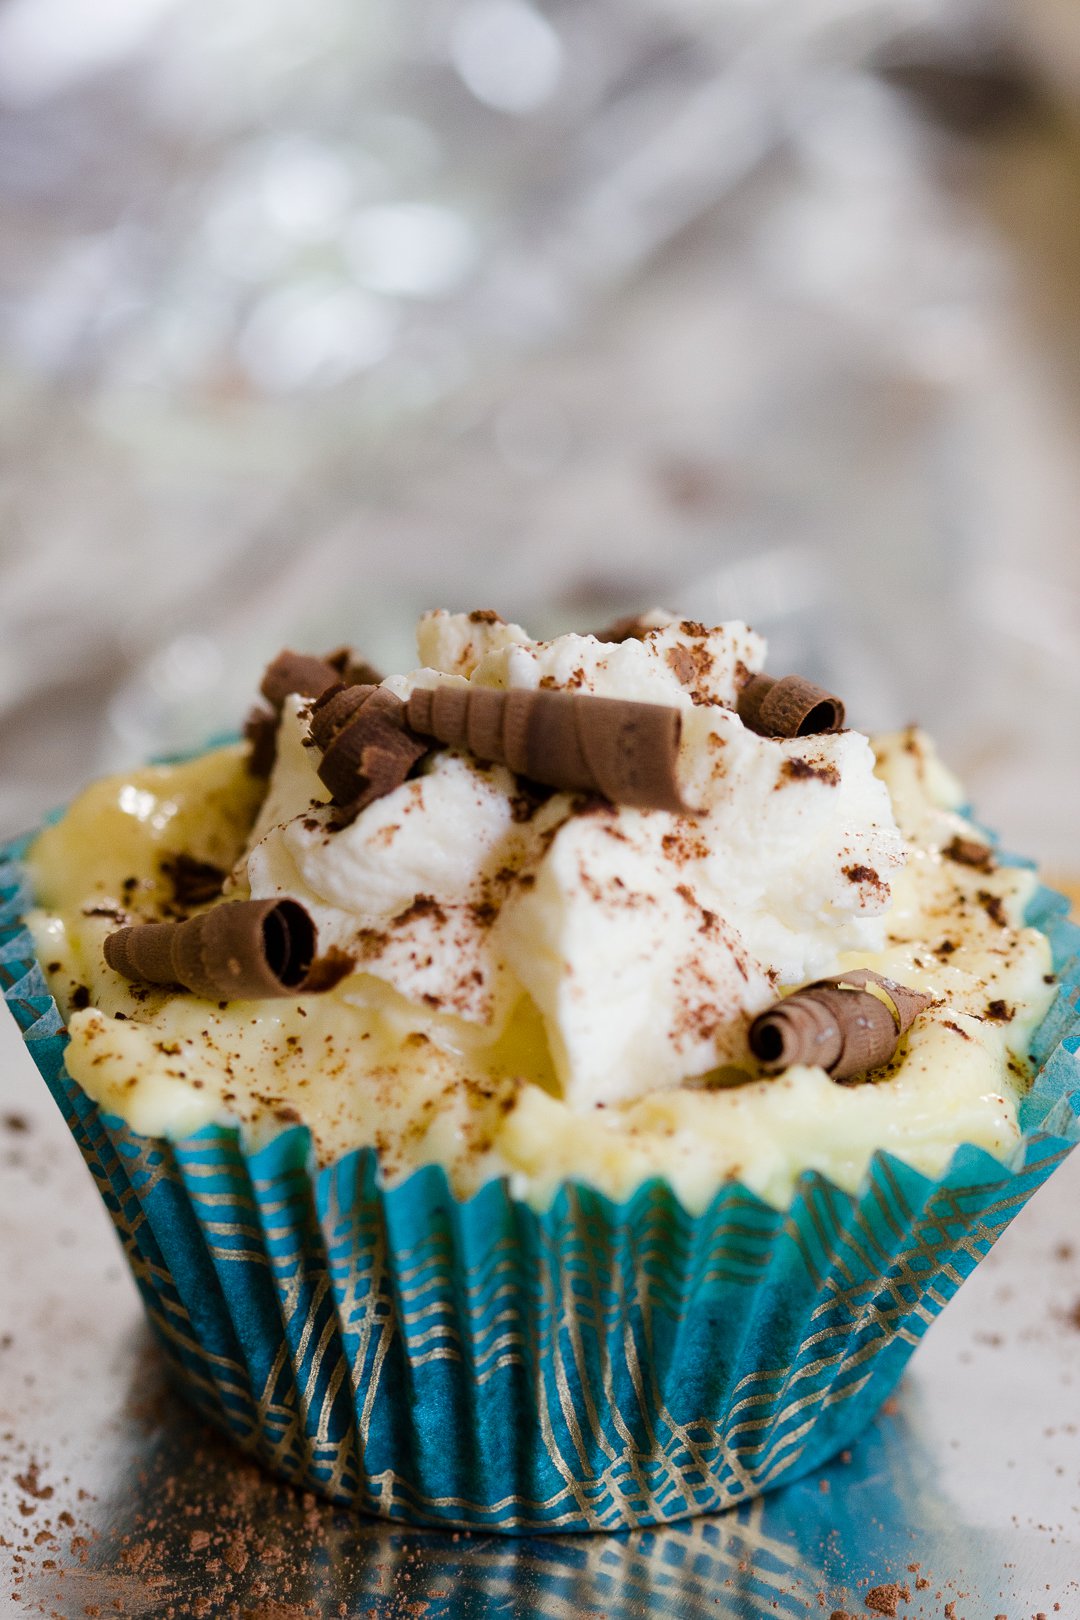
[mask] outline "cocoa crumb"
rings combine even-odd
[[[54,1487],[42,1484],[40,1476],[40,1466],[36,1460],[32,1460],[24,1472],[14,1476],[14,1483],[25,1495],[32,1498],[36,1501],[43,1501],[51,1499],[54,1494]]]
[[[802,781],[815,780],[831,787],[839,786],[840,776],[837,767],[830,763],[816,764],[800,757],[785,759],[780,772],[781,781],[777,785],[782,786],[784,781]]]
[[[865,884],[870,886],[882,895],[887,893],[887,886],[875,870],[861,864],[855,864],[842,867],[842,875],[854,884]]]
[[[878,1614],[888,1617],[892,1620],[897,1616],[902,1593],[902,1589],[898,1583],[889,1583],[870,1589],[866,1594],[864,1601],[866,1609]]]
[[[942,1021],[942,1026],[951,1030],[959,1035],[965,1040],[971,1041],[971,1034],[952,1020],[946,1019]]]
[[[404,925],[420,918],[430,917],[437,926],[446,923],[446,912],[440,903],[431,894],[421,893],[416,895],[411,903],[403,910],[393,917],[391,926],[396,927]]]

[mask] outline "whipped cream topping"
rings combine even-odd
[[[738,622],[714,628],[674,621],[618,645],[570,634],[542,643],[488,616],[435,614],[420,622],[419,647],[440,665],[385,681],[398,697],[443,682],[510,688],[550,687],[677,706],[684,713],[679,772],[695,815],[637,811],[564,793],[535,797],[508,770],[450,750],[436,752],[424,772],[364,810],[349,827],[331,831],[315,751],[305,744],[307,706],[297,698],[286,704],[269,796],[235,880],[257,898],[286,895],[304,902],[317,922],[321,950],[334,946],[352,956],[365,978],[345,992],[361,1003],[372,994],[371,979],[442,1018],[424,1024],[433,1042],[458,1050],[496,1040],[523,994],[539,1009],[562,1095],[573,1107],[615,1102],[747,1059],[747,1022],[774,998],[777,986],[835,971],[843,951],[879,947],[892,877],[906,854],[867,739],[854,732],[780,741],[746,731],[734,710],[740,684],[764,662],[763,640]]]

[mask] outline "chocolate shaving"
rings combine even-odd
[[[211,863],[200,860],[184,852],[162,858],[160,864],[161,870],[172,886],[174,903],[185,910],[210,903],[220,895],[227,875],[225,870]]]
[[[749,1030],[749,1046],[766,1074],[774,1075],[796,1064],[820,1066],[835,1080],[844,1080],[882,1066],[893,1058],[900,1037],[905,1034],[918,1014],[931,1004],[933,997],[864,969],[812,983],[773,1005],[755,1019]],[[873,985],[880,995],[865,987]]]
[[[162,985],[177,985],[202,998],[215,1001],[297,996],[327,989],[352,968],[348,958],[338,951],[316,960],[316,929],[309,913],[301,904],[287,898],[225,902],[182,922],[164,921],[125,927],[105,937],[104,958],[112,969],[130,979]]]
[[[799,676],[790,675],[778,679],[755,673],[739,691],[736,710],[747,728],[763,736],[790,738],[837,731],[844,725],[845,705],[839,698]]]
[[[338,679],[345,685],[380,685],[384,678],[383,674],[367,661],[357,656],[353,647],[343,646],[325,655],[324,661],[336,671]]]
[[[271,775],[276,758],[278,717],[273,711],[257,706],[249,714],[242,730],[249,745],[245,761],[247,769],[254,776],[267,779]]]
[[[309,699],[317,699],[338,685],[379,685],[383,677],[373,666],[357,656],[352,647],[342,646],[321,657],[298,653],[289,649],[283,649],[265,670],[260,689],[271,708],[256,707],[250,713],[243,729],[250,747],[245,762],[252,776],[269,778],[276,760],[278,726],[283,705],[287,696],[294,693]]]
[[[644,615],[634,614],[621,617],[604,628],[588,632],[595,640],[606,643],[618,644],[630,639],[642,640],[658,626],[648,624]]]
[[[686,812],[676,774],[682,715],[677,708],[556,690],[501,690],[447,686],[413,691],[407,706],[408,724],[416,731],[454,747],[465,748],[482,760],[497,761],[525,778],[559,789],[597,792],[612,802],[641,808]]]
[[[341,678],[340,672],[325,659],[284,649],[266,668],[260,686],[260,691],[271,707],[280,712],[286,698],[291,694],[314,699],[319,697],[330,687],[338,684]]]
[[[311,739],[323,754],[317,773],[329,791],[337,809],[333,824],[339,828],[351,822],[366,806],[400,786],[431,745],[414,735],[406,723],[406,704],[383,687],[369,684],[338,685],[325,691],[313,706],[310,724]]]

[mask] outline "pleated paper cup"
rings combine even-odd
[[[307,1129],[298,1125],[251,1153],[236,1130],[211,1126],[180,1142],[144,1138],[96,1106],[64,1071],[65,1030],[20,918],[29,905],[23,841],[0,854],[0,982],[35,1062],[68,1122],[111,1215],[158,1341],[179,1385],[199,1411],[277,1475],[336,1502],[392,1520],[515,1533],[631,1529],[722,1509],[816,1468],[856,1438],[894,1387],[919,1339],[967,1275],[1080,1137],[1080,937],[1063,898],[1041,889],[1027,919],[1050,936],[1061,987],[1032,1047],[1037,1079],[1022,1108],[1023,1137],[1006,1161],[962,1145],[936,1180],[879,1151],[856,1195],[808,1172],[789,1210],[775,1210],[739,1184],[723,1186],[703,1214],[688,1215],[667,1183],[653,1179],[620,1205],[582,1183],[566,1183],[543,1213],[514,1198],[500,1179],[460,1202],[434,1165],[386,1188],[370,1148],[317,1170]]]

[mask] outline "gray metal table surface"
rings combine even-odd
[[[969,1280],[920,1348],[900,1392],[852,1451],[819,1473],[731,1513],[623,1536],[514,1539],[443,1534],[364,1520],[276,1484],[211,1432],[168,1387],[103,1207],[59,1116],[6,1018],[0,1028],[0,1546],[0,1612],[20,1616],[221,1616],[244,1620],[315,1620],[315,1616],[434,1620],[438,1617],[717,1617],[722,1620],[846,1612],[866,1617],[869,1592],[896,1585],[874,1600],[904,1617],[980,1620],[1080,1617],[1080,1242],[1073,1244],[1080,1155],[1061,1169]]]

